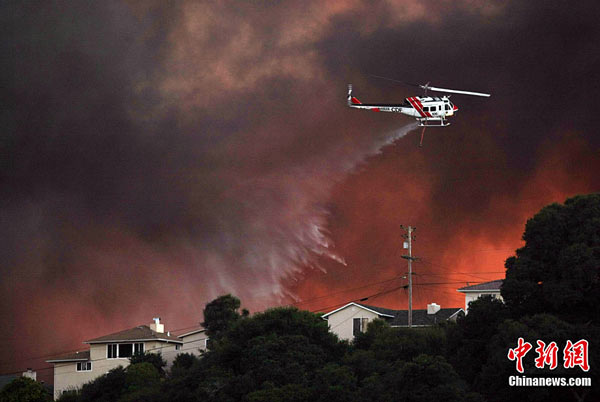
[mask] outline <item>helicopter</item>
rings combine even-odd
[[[386,112],[399,113],[414,117],[419,124],[423,129],[421,133],[420,147],[422,146],[424,133],[427,127],[445,127],[450,125],[447,118],[452,116],[460,109],[450,101],[450,95],[445,95],[440,97],[434,96],[427,96],[427,91],[487,97],[491,96],[490,94],[468,91],[448,89],[431,86],[428,83],[423,85],[408,84],[406,85],[418,86],[424,90],[424,96],[415,96],[406,98],[401,104],[369,104],[363,103],[353,96],[352,91],[353,89],[352,84],[348,84],[348,91],[347,100],[348,106],[354,108],[371,110],[377,112]],[[404,82],[377,76],[376,77],[404,83]]]

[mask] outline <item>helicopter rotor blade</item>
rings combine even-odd
[[[410,83],[403,81],[390,78],[382,76],[375,75],[373,74],[368,74],[373,77],[382,79],[394,82],[399,83],[410,86],[419,87],[422,85],[411,83]]]
[[[434,87],[427,85],[421,85],[420,87],[426,90],[430,90],[438,92],[454,93],[459,94],[478,96],[485,97],[490,97],[491,95],[489,94],[477,92],[469,91],[457,90],[449,89]]]
[[[492,96],[489,94],[471,91],[458,90],[442,88],[434,87],[429,85],[429,82],[423,85],[411,83],[382,76],[371,74],[369,74],[370,76],[406,85],[415,87],[419,87],[425,90],[425,95],[429,89],[430,90],[438,92],[452,93],[468,95],[486,97]]]

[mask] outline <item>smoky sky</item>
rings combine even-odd
[[[2,315],[7,323],[9,347],[1,354],[4,371],[32,366],[22,359],[81,347],[80,341],[143,323],[160,314],[170,330],[198,324],[204,304],[220,294],[233,292],[252,310],[335,294],[301,307],[317,309],[402,286],[401,279],[351,293],[341,291],[398,276],[405,271],[400,224],[418,226],[415,252],[424,257],[416,267],[416,307],[432,302],[461,306],[455,283],[503,277],[503,261],[518,247],[525,220],[544,205],[580,193],[598,191],[600,165],[596,98],[600,84],[598,6],[593,2],[409,2],[177,2],[129,2],[5,2],[1,7],[1,162],[0,212]],[[493,93],[489,99],[452,96],[460,111],[447,129],[427,129],[423,148],[417,148],[419,134],[409,117],[352,110],[345,106],[346,85],[352,82],[359,100],[397,103],[416,89],[376,78],[372,74],[418,83]],[[402,288],[371,301],[392,308],[406,307]]]

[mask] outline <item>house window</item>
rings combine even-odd
[[[111,359],[112,358],[117,358],[118,354],[117,356],[118,345],[116,344],[108,344],[107,347],[107,358]]]
[[[181,344],[175,344],[175,350],[181,350],[182,346]]]
[[[368,318],[354,318],[353,321],[353,335],[356,336],[361,332],[365,332],[367,327],[368,322]]]
[[[133,344],[119,344],[118,347],[118,357],[123,358],[128,358],[132,356],[133,354]]]
[[[78,372],[85,371],[91,371],[92,369],[92,362],[90,361],[86,361],[88,362],[77,362],[77,370]]]
[[[118,358],[127,358],[132,357],[134,353],[144,353],[144,343],[123,343],[121,344],[107,344],[107,358],[111,359]]]
[[[134,354],[143,354],[144,352],[144,343],[135,343],[134,346]]]

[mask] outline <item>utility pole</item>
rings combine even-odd
[[[408,255],[402,255],[401,257],[408,260],[408,287],[409,291],[408,310],[408,327],[411,328],[412,326],[412,261],[418,259],[412,256],[412,233],[417,229],[409,225],[407,228],[401,225],[402,229],[407,231],[407,234],[402,236],[408,240],[405,243],[405,248],[408,248]]]

